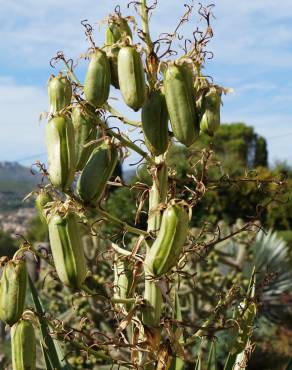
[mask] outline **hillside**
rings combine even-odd
[[[15,209],[20,208],[23,204],[22,200],[26,194],[33,190],[33,189],[37,183],[37,177],[32,175],[29,168],[23,166],[15,162],[0,162],[0,212],[3,212]],[[26,203],[26,207],[30,204]]]

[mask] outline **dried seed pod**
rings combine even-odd
[[[110,142],[106,142],[94,149],[80,176],[78,180],[77,187],[77,191],[80,197],[84,202],[88,203],[93,201],[98,202],[103,194],[105,188],[108,181],[112,175],[114,170],[116,167],[118,158],[118,154],[116,146]]]
[[[66,285],[76,289],[80,288],[86,277],[86,265],[83,247],[82,245],[80,232],[75,214],[73,213],[68,213],[64,216],[56,214],[50,217],[48,225],[51,249],[57,273],[61,281]]]
[[[216,90],[215,88],[211,88],[202,98],[201,108],[200,115],[201,116],[200,121],[200,127],[201,131],[209,135],[209,136],[213,136],[215,132],[220,126],[220,113],[221,97],[221,93]]]
[[[76,170],[78,171],[82,170],[90,156],[95,146],[93,145],[86,147],[83,146],[92,141],[97,139],[97,124],[99,119],[97,114],[95,114],[94,110],[91,106],[87,104],[83,104],[79,103],[73,108],[72,113],[72,123],[74,128],[75,140],[75,148]]]
[[[50,78],[48,82],[49,109],[50,114],[56,114],[64,108],[70,105],[72,96],[72,87],[70,82],[66,76],[64,76],[60,73],[55,77],[53,74]]]
[[[144,261],[145,268],[149,270],[154,276],[160,276],[167,273],[177,262],[187,237],[189,220],[188,214],[181,204],[171,203],[165,210],[163,214],[161,225],[158,235]]]
[[[126,19],[119,16],[115,16],[110,19],[108,25],[106,29],[105,38],[105,44],[107,48],[107,54],[109,59],[111,72],[111,83],[115,88],[119,89],[118,70],[118,54],[121,47],[115,47],[111,48],[111,46],[117,43],[123,39],[127,37],[132,39],[132,33],[130,28]]]
[[[199,134],[199,126],[197,118],[195,102],[195,95],[193,83],[193,73],[187,65],[178,65],[173,62],[168,65],[166,70],[164,73],[164,86],[166,102],[169,114],[171,125],[175,138],[180,142],[188,147],[188,146],[192,145]]]
[[[90,61],[87,70],[84,86],[84,92],[86,100],[95,108],[100,107],[106,102],[109,96],[111,76],[110,71],[110,66],[108,58],[105,52],[97,48],[90,56]]]
[[[47,203],[52,202],[53,199],[52,198],[48,192],[43,189],[38,193],[38,194],[35,201],[35,205],[38,211],[39,216],[42,223],[45,225],[47,224],[46,220],[45,209],[44,209]]]
[[[22,260],[12,259],[4,266],[0,282],[0,319],[7,324],[11,326],[17,322],[20,318],[24,310],[26,291],[28,274],[27,273],[26,263]]]
[[[120,49],[118,56],[118,68],[119,84],[121,93],[124,100],[127,105],[135,111],[138,111],[142,106],[145,100],[146,96],[146,88],[144,72],[141,56],[133,46],[125,46]]]
[[[75,168],[75,154],[74,129],[71,120],[65,116],[58,115],[52,118],[46,125],[46,143],[48,155],[48,165],[49,177],[52,184],[62,190],[71,185],[74,178]]]
[[[142,108],[142,127],[145,139],[145,142],[148,148],[153,155],[158,156],[162,154],[167,150],[169,142],[168,139],[168,113],[165,98],[161,92],[157,91],[153,91],[149,93],[149,94]]]
[[[33,326],[29,321],[22,319],[14,325],[11,330],[11,346],[12,362],[12,366],[13,370],[36,370],[36,341],[35,334]]]

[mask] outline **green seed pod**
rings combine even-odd
[[[79,178],[77,184],[77,191],[80,197],[84,202],[89,203],[93,201],[98,202],[103,194],[105,188],[108,180],[110,179],[117,164],[118,154],[116,146],[111,143],[106,142],[94,149]]]
[[[110,66],[109,61],[105,52],[97,48],[90,56],[90,62],[88,66],[84,86],[84,92],[86,100],[95,108],[100,107],[106,102],[109,96],[111,76],[110,73]]]
[[[16,260],[11,260],[4,266],[0,282],[0,320],[11,326],[17,322],[20,318],[22,314],[24,309],[26,292],[27,282],[27,270],[26,265],[24,261],[15,259]]]
[[[53,215],[50,219],[48,224],[51,249],[57,273],[61,281],[66,285],[76,289],[80,288],[86,277],[86,265],[84,253],[82,245],[80,233],[76,217],[74,213],[69,213],[63,217],[57,214]]]
[[[155,276],[160,276],[168,272],[177,262],[187,237],[189,220],[188,214],[182,206],[174,203],[169,205],[164,212],[162,218],[161,227],[158,233],[157,237],[152,246],[149,253],[147,255],[144,264],[147,269]]]
[[[74,129],[71,120],[65,116],[55,116],[46,124],[46,143],[48,155],[48,170],[51,183],[62,190],[71,185],[74,178],[75,168],[75,156]]]
[[[12,326],[11,333],[11,346],[12,362],[12,366],[13,370],[36,370],[36,339],[34,330],[33,326],[29,321],[25,320],[21,320]]]
[[[145,103],[142,108],[142,127],[145,138],[145,142],[148,148],[153,155],[158,156],[162,154],[167,150],[168,146],[168,113],[165,98],[163,94],[157,91],[152,91],[149,95]]]
[[[52,198],[48,192],[44,190],[41,190],[37,196],[36,200],[35,201],[35,205],[37,209],[41,222],[45,225],[47,224],[46,220],[45,209],[44,209],[47,203],[52,202],[53,199]]]
[[[80,103],[73,108],[72,113],[72,122],[74,127],[75,139],[75,148],[76,170],[78,171],[82,170],[94,148],[94,144],[88,147],[84,147],[84,145],[96,139],[97,139],[97,128],[98,116],[94,113],[94,109],[88,105],[84,105]]]
[[[60,73],[55,77],[53,74],[50,78],[48,82],[49,109],[49,113],[53,114],[57,113],[64,108],[70,105],[72,96],[72,87],[70,82],[66,76],[64,76]]]
[[[125,103],[135,111],[138,111],[142,106],[145,100],[146,96],[146,86],[143,66],[140,54],[136,51],[135,47],[129,46],[125,46],[120,49],[118,56],[118,71],[120,90]]]
[[[188,147],[188,146],[192,145],[199,134],[199,128],[196,111],[192,72],[188,66],[182,65],[177,65],[174,63],[170,63],[167,68],[164,74],[164,82],[165,96],[173,133],[176,139]]]
[[[105,42],[106,46],[110,46],[122,40],[123,38],[128,37],[132,38],[132,32],[130,28],[126,19],[121,17],[115,17],[111,19],[110,20],[106,29],[105,38]]]
[[[117,43],[123,39],[123,38],[128,37],[132,38],[132,33],[126,19],[119,17],[114,17],[110,20],[106,29],[105,38],[105,44],[107,48],[107,54],[109,58],[111,73],[111,83],[115,88],[119,89],[118,70],[118,55],[120,48],[116,47],[111,48],[111,46]]]
[[[215,88],[211,88],[209,92],[202,98],[200,126],[201,131],[209,135],[209,136],[213,136],[215,132],[220,126],[220,113],[221,97],[221,93],[216,90]]]

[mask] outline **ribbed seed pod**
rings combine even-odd
[[[132,38],[132,32],[130,28],[126,19],[121,17],[115,17],[117,18],[112,18],[109,22],[107,28],[106,27],[105,40],[106,46],[110,46],[116,43],[122,39],[123,38],[128,36],[128,37]]]
[[[168,147],[168,112],[164,95],[158,91],[152,91],[149,95],[144,104],[142,108],[142,127],[145,139],[146,145],[150,151],[153,155],[158,156],[166,151]]]
[[[51,217],[48,224],[50,244],[54,262],[57,273],[61,281],[66,285],[76,289],[80,288],[86,276],[86,265],[84,253],[82,245],[80,233],[76,217],[74,213],[69,213],[63,217],[57,214],[56,214]]]
[[[209,136],[213,136],[215,132],[220,126],[220,113],[221,97],[221,93],[216,90],[215,88],[211,88],[207,94],[203,96],[202,101],[200,116],[201,116],[200,121],[200,127],[201,131],[209,135]]]
[[[146,257],[144,264],[146,269],[147,269],[155,276],[160,276],[168,272],[177,262],[187,237],[189,220],[188,218],[188,214],[182,206],[178,204],[170,204],[166,209],[163,214],[161,226],[156,239]]]
[[[174,63],[170,63],[164,73],[164,82],[165,96],[173,133],[176,139],[188,147],[189,146],[194,143],[199,134],[199,126],[196,111],[192,72],[188,66],[184,65],[177,65]]]
[[[11,330],[11,346],[12,362],[12,366],[13,370],[36,370],[36,339],[34,329],[32,324],[28,321],[22,319],[14,325]]]
[[[11,260],[4,266],[0,282],[0,320],[11,326],[17,322],[20,318],[22,314],[24,309],[26,292],[27,282],[27,270],[26,265],[24,261],[15,259],[16,260]]]
[[[142,106],[145,100],[146,96],[146,86],[143,66],[140,54],[137,51],[134,46],[125,46],[120,49],[118,56],[118,68],[119,84],[121,93],[125,103],[135,111],[138,111]]]
[[[97,128],[98,116],[94,113],[94,109],[90,106],[79,103],[79,104],[74,107],[72,111],[72,121],[74,129],[75,139],[75,148],[76,170],[78,171],[82,170],[94,148],[94,144],[88,147],[84,147],[84,145],[96,139],[97,139]]]
[[[45,207],[47,203],[52,202],[53,199],[52,198],[48,192],[44,190],[41,190],[37,196],[36,200],[35,201],[35,205],[37,209],[41,222],[45,225],[47,224],[46,219],[44,207]]]
[[[65,116],[55,116],[46,124],[46,143],[48,155],[48,170],[51,183],[62,190],[71,185],[74,178],[75,168],[75,154],[74,129],[71,120]]]
[[[49,113],[53,114],[57,113],[64,108],[70,105],[72,96],[72,87],[70,82],[67,77],[62,75],[63,74],[59,74],[55,77],[53,74],[50,78],[48,82],[49,109]]]
[[[110,179],[117,164],[118,154],[116,146],[109,142],[105,142],[100,146],[94,149],[80,176],[78,180],[77,187],[77,191],[80,197],[84,202],[88,203],[93,201],[98,202],[103,194],[105,188],[108,180]]]
[[[84,86],[84,92],[86,100],[95,108],[100,107],[106,102],[109,96],[111,76],[110,71],[110,66],[108,58],[105,52],[97,48],[91,55],[89,64],[87,70]]]
[[[120,41],[125,37],[129,37],[132,38],[132,33],[130,28],[125,18],[120,17],[116,17],[111,19],[106,29],[105,38],[105,43],[107,48]],[[109,57],[111,73],[111,83],[115,88],[119,89],[118,70],[118,64],[117,66],[118,54],[120,49],[118,46],[113,48],[108,48],[109,52],[107,52],[108,57]]]

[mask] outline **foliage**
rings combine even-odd
[[[11,259],[13,255],[17,249],[17,243],[15,239],[11,239],[13,238],[6,232],[0,229],[0,256],[7,256]]]

